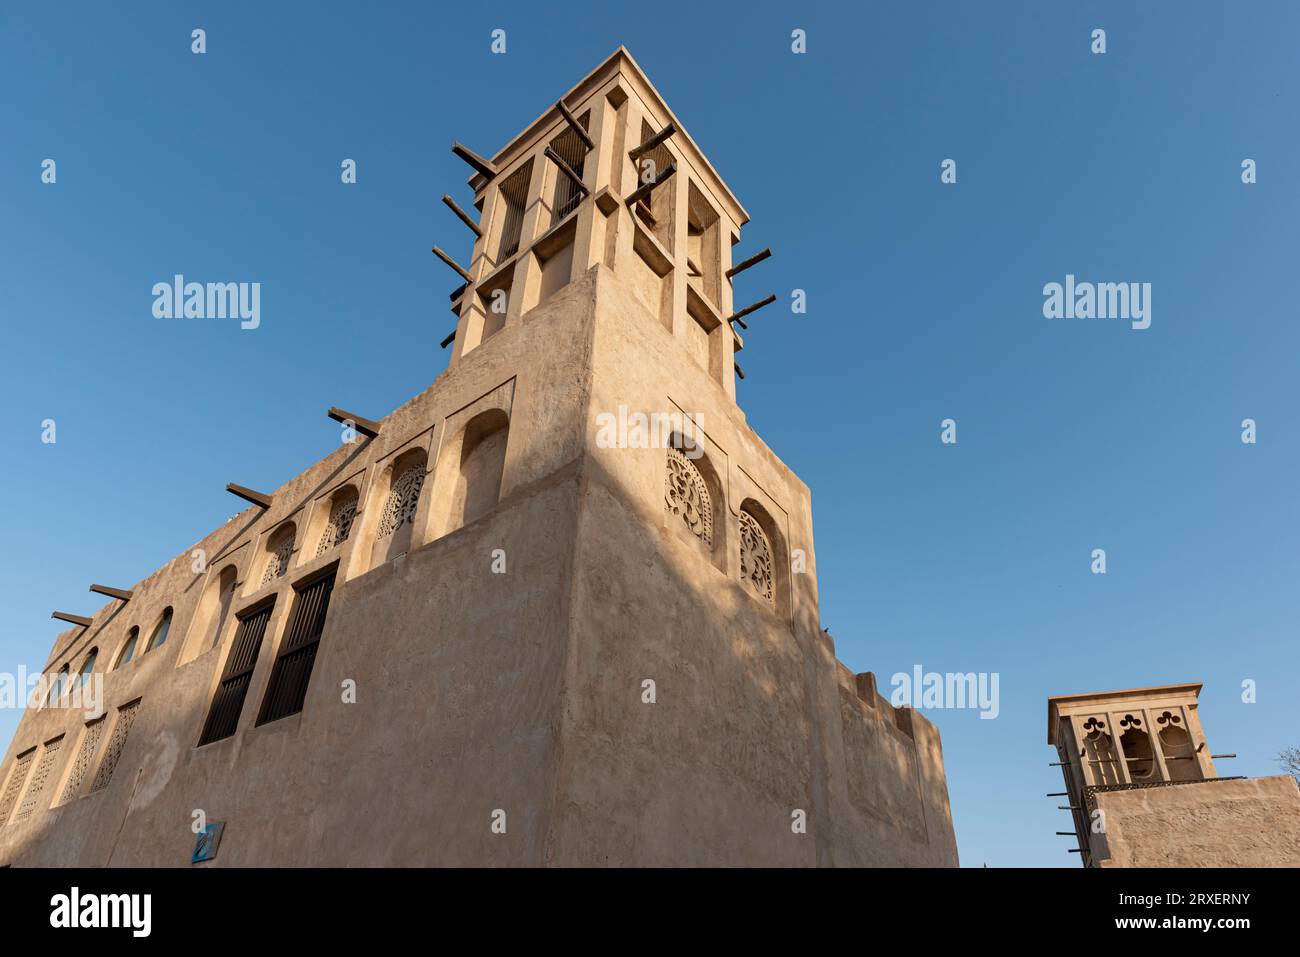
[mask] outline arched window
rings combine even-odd
[[[1121,727],[1126,729],[1121,736],[1120,741],[1131,778],[1135,782],[1141,782],[1154,777],[1155,763],[1149,736],[1142,728],[1142,719],[1132,714],[1126,714],[1120,722]]]
[[[741,578],[760,598],[775,606],[775,588],[773,566],[774,555],[771,542],[759,519],[745,506],[739,512],[740,572]]]
[[[69,675],[69,664],[64,664],[55,677],[46,698],[45,705],[49,706],[57,702],[61,699],[63,692],[67,686]]]
[[[1090,784],[1111,785],[1122,783],[1119,766],[1117,762],[1112,739],[1107,729],[1106,719],[1090,716],[1083,724],[1084,735],[1083,740],[1084,756],[1087,762],[1084,766],[1087,773],[1086,779]]]
[[[97,647],[93,647],[86,657],[79,674],[77,687],[82,688],[87,684],[94,670],[99,651]]]
[[[278,529],[269,537],[267,545],[267,554],[260,586],[264,586],[287,573],[294,547],[296,527],[293,523],[287,523]]]
[[[378,565],[409,551],[415,519],[426,476],[427,457],[424,449],[415,449],[401,455],[388,470],[389,482],[372,551],[372,565]]]
[[[332,499],[329,516],[320,538],[316,552],[317,558],[342,544],[348,539],[358,506],[358,491],[354,486],[348,486],[335,494]]]
[[[1190,734],[1183,725],[1181,716],[1166,710],[1157,719],[1159,743],[1171,781],[1193,781],[1200,780],[1201,776]]]
[[[118,655],[114,670],[119,669],[130,663],[135,653],[139,635],[139,627],[132,627],[122,648]]]
[[[714,506],[709,486],[700,470],[681,448],[670,446],[667,450],[667,462],[665,496],[665,506],[668,513],[678,517],[690,532],[712,549],[714,533]]]
[[[172,619],[173,613],[172,608],[168,607],[164,611],[162,617],[154,629],[145,648],[146,653],[160,647],[166,642]]]

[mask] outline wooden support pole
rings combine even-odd
[[[633,206],[642,198],[673,176],[677,172],[675,163],[670,163],[664,170],[660,172],[656,179],[639,187],[625,201],[626,205]]]
[[[727,321],[730,322],[737,322],[759,309],[762,308],[776,300],[776,294],[771,294],[763,300],[756,302],[733,314]],[[742,329],[747,327],[742,324]]]
[[[441,259],[445,263],[452,268],[465,279],[467,283],[471,281],[469,273],[462,267],[450,256],[435,245],[431,251]]]
[[[131,600],[133,593],[131,590],[123,590],[102,585],[96,584],[92,584],[88,589],[92,592],[100,594],[126,602]]]
[[[549,144],[544,150],[544,154],[555,163],[560,172],[565,175],[584,196],[588,196],[590,191],[581,178]]]
[[[51,618],[67,622],[85,628],[93,624],[93,619],[64,612],[55,611],[51,614]]]
[[[452,146],[452,152],[485,177],[490,180],[498,176],[498,170],[493,164],[458,142],[454,142]]]
[[[628,155],[634,161],[644,154],[654,149],[676,133],[677,129],[674,122],[669,122],[661,131],[630,150]]]
[[[263,509],[270,509],[272,502],[271,497],[230,482],[226,487],[227,491]]]
[[[593,150],[595,146],[594,142],[585,129],[581,126],[573,115],[564,105],[562,101],[557,101],[556,106],[562,116],[578,138],[580,139],[588,151]]]
[[[378,422],[347,412],[337,407],[332,407],[326,412],[329,418],[342,423],[351,422],[356,431],[372,438],[379,436],[381,427]]]
[[[738,363],[733,362],[733,366],[736,374],[743,380],[745,379],[745,374],[741,367]]]
[[[452,292],[449,297],[450,301],[454,303],[458,299],[459,299],[468,287],[470,283],[466,282],[463,283]]]
[[[760,252],[736,265],[727,270],[724,275],[729,279],[735,275],[768,258],[772,255],[770,248],[765,248]]]
[[[442,197],[442,202],[468,227],[474,232],[477,237],[481,238],[483,234],[482,229],[449,195],[445,194]]]
[[[454,330],[440,342],[440,347],[445,349],[455,340],[456,330]]]

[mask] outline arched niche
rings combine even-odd
[[[264,587],[285,575],[290,567],[296,539],[296,524],[291,521],[284,523],[268,536],[262,566],[262,572],[259,579],[259,588]]]
[[[495,508],[500,498],[509,433],[509,417],[501,408],[491,408],[478,413],[449,441],[445,443],[439,455],[436,498],[434,504],[435,537],[446,535],[486,515]]]
[[[727,531],[724,519],[726,513],[725,498],[721,478],[709,455],[698,440],[686,442],[680,433],[672,433],[665,452],[664,495],[665,516],[670,531],[679,538],[693,543],[702,550],[717,568],[725,569]]]
[[[784,617],[788,617],[790,597],[790,571],[789,550],[780,527],[766,507],[755,498],[747,498],[742,501],[737,517],[737,523],[740,558],[740,577],[747,591],[756,598],[765,602]]]
[[[415,448],[402,453],[385,469],[374,491],[374,502],[378,504],[379,516],[371,551],[370,567],[376,567],[410,550],[416,514],[427,474],[427,452],[422,448]]]

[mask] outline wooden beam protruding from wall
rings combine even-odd
[[[129,602],[133,595],[133,591],[129,590],[124,590],[97,584],[92,584],[88,589],[92,592],[104,595],[125,602]]]
[[[467,283],[471,281],[470,274],[462,267],[449,255],[435,245],[431,251],[445,263],[457,272]]]
[[[627,155],[634,161],[644,154],[654,149],[676,133],[677,129],[674,122],[669,122],[661,131],[630,150]]]
[[[584,196],[590,195],[590,190],[578,175],[550,145],[545,148],[544,153],[557,167],[564,176],[569,179]]]
[[[93,619],[87,617],[56,611],[51,613],[51,618],[67,622],[85,628],[93,624]]]
[[[656,188],[661,185],[674,175],[677,170],[675,162],[671,162],[653,181],[642,185],[625,199],[625,204],[630,207],[635,205],[640,199],[649,194]]]
[[[341,423],[351,423],[355,430],[371,438],[379,436],[381,426],[378,422],[359,416],[336,407],[331,407],[327,412],[328,417]]]
[[[595,148],[595,144],[588,133],[579,123],[569,110],[565,106],[562,101],[557,101],[556,106],[570,128],[581,141],[588,152]]]
[[[228,483],[226,487],[227,491],[241,498],[262,509],[269,509],[272,504],[272,497],[233,483]]]
[[[727,319],[727,322],[739,322],[742,318],[771,303],[776,300],[776,295],[772,294],[764,299],[754,303],[735,313]],[[742,328],[748,328],[747,326],[742,323]]]
[[[765,248],[760,252],[736,265],[727,270],[724,275],[729,279],[735,275],[768,258],[772,255],[771,248]]]
[[[468,227],[474,232],[477,237],[481,238],[483,233],[481,228],[449,195],[445,194],[442,197],[442,201]]]
[[[458,142],[454,142],[452,146],[452,152],[489,180],[493,179],[499,174],[495,165]]]

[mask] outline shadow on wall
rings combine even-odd
[[[560,483],[594,521],[583,523],[601,567],[585,569],[581,587],[594,614],[587,633],[601,636],[580,655],[565,694],[583,700],[585,723],[574,730],[579,739],[620,743],[597,754],[612,769],[619,803],[673,808],[674,794],[691,793],[699,781],[742,779],[758,807],[808,809],[809,835],[793,836],[786,814],[762,819],[776,841],[834,842],[859,820],[825,820],[827,780],[844,778],[844,765],[818,770],[824,733],[839,741],[843,716],[837,677],[820,669],[813,585],[799,581],[794,627],[748,582],[734,578],[694,541],[684,540],[663,496],[666,450],[627,450],[655,470],[657,498],[648,502],[593,457],[583,461],[584,481],[555,467],[550,480],[518,488],[498,504],[509,429],[506,413],[492,408],[472,418],[456,439],[444,444],[433,484],[432,541],[418,548],[428,596],[464,591],[466,578],[480,578],[475,591],[511,584],[509,576],[493,576],[478,554],[498,545],[511,549],[511,530],[527,526],[530,516],[517,514]],[[186,788],[185,800],[228,822],[228,841],[240,841],[240,821],[291,819],[307,799],[319,803],[317,832],[348,824],[356,831],[346,843],[315,836],[290,853],[294,864],[345,858],[356,863],[414,863],[371,859],[386,842],[365,839],[373,830],[418,829],[430,835],[465,828],[434,801],[420,805],[339,772],[349,754],[309,747],[303,734],[283,741],[303,750],[302,760],[288,762],[271,798],[252,805],[240,784],[239,752],[228,751],[220,769],[192,752],[210,702],[204,694],[167,695],[166,682],[180,681],[187,668],[158,670],[142,705],[139,731],[129,740],[113,781],[101,793],[44,811],[27,840],[38,842],[61,830],[68,853],[80,853],[82,843],[65,833],[126,831],[135,781],[156,776],[168,754],[154,743],[159,729],[180,732],[183,782],[160,784],[160,792]],[[375,629],[336,635],[327,619],[311,683],[334,689],[344,677],[382,673],[383,662],[374,660]],[[338,698],[308,695],[303,730],[317,732],[336,721],[381,723],[388,729],[390,754],[419,746],[425,728],[391,720],[392,701],[383,695],[362,696],[345,718],[310,711]],[[393,502],[392,523],[417,506],[427,463],[419,449],[393,462],[383,502]],[[421,674],[440,657],[422,623],[384,621],[383,638],[409,652],[402,668]],[[908,789],[943,787],[942,779],[917,781],[918,767],[905,749],[880,749],[866,763],[867,773]],[[490,749],[454,754],[450,767],[423,761],[404,768],[406,790],[430,790],[459,767],[494,760]],[[710,509],[722,542],[739,549],[744,513],[761,529],[771,517],[725,503],[720,486]],[[455,696],[433,694],[442,731],[452,737],[468,721],[481,720],[481,701],[463,714],[454,711]],[[651,721],[640,697],[645,676],[654,675],[677,717]],[[517,643],[530,625],[512,616],[495,616],[504,639]],[[636,783],[644,755],[668,755],[650,786]],[[539,794],[533,817],[544,838],[552,824],[549,794]],[[381,569],[376,568],[338,585],[336,608]],[[188,688],[209,688],[210,671],[224,665],[214,655],[196,669]],[[482,635],[445,634],[441,644],[460,644],[472,656]],[[228,615],[219,584],[202,614]],[[768,559],[785,563],[786,544],[774,536]],[[136,810],[150,827],[167,802]],[[176,840],[176,863],[186,864],[190,848],[182,834]],[[419,863],[438,864],[426,851],[437,842],[422,844]],[[876,819],[886,840],[892,831],[884,811]],[[728,852],[701,843],[700,858]],[[547,574],[567,576],[571,566],[556,563]],[[525,668],[501,680],[527,680]],[[542,863],[484,858],[483,863]],[[405,551],[385,542],[382,555]],[[365,807],[365,820],[343,820]],[[868,733],[888,734],[884,726],[868,725]],[[270,648],[258,668],[270,667]],[[706,813],[730,813],[701,804]]]

